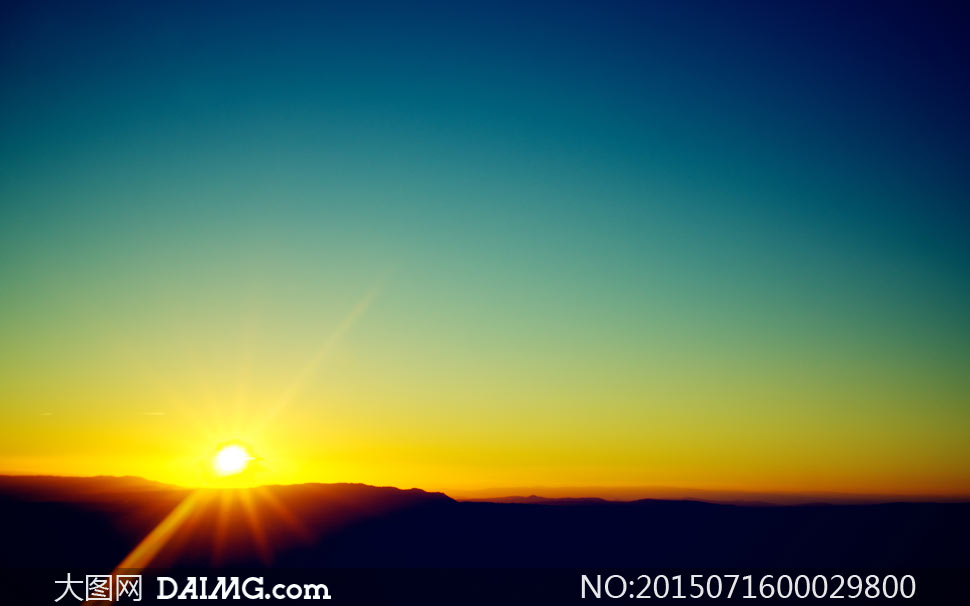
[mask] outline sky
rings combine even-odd
[[[0,472],[79,475],[124,474],[191,486],[207,482],[207,463],[221,444],[242,443],[255,455],[254,483],[349,481],[458,492],[517,486],[678,487],[702,490],[970,496],[970,153],[968,16],[944,5],[900,3],[526,3],[68,2],[3,4],[0,36]]]

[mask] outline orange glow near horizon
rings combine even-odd
[[[510,367],[505,381],[495,382],[486,370],[441,358],[433,375],[399,343],[389,343],[359,321],[373,308],[377,287],[347,305],[322,338],[295,348],[258,347],[251,343],[233,353],[217,349],[202,357],[150,347],[116,362],[137,371],[87,379],[107,391],[97,416],[76,405],[26,410],[5,426],[0,473],[55,475],[130,475],[180,486],[233,488],[314,482],[350,482],[438,491],[461,498],[538,494],[628,499],[670,495],[724,498],[739,494],[826,494],[891,496],[895,498],[970,498],[970,476],[964,459],[954,455],[966,446],[957,425],[930,414],[914,417],[897,406],[874,417],[865,406],[856,410],[836,408],[856,394],[842,378],[828,386],[843,393],[823,406],[812,403],[817,391],[790,392],[791,373],[766,373],[758,385],[731,379],[731,370],[745,370],[735,362],[716,368],[723,381],[704,381],[663,355],[641,361],[644,382],[594,361],[575,377],[558,375],[557,366],[525,358],[517,361],[533,368],[525,375]],[[887,384],[870,386],[870,398],[877,395],[889,402],[905,394]],[[214,468],[212,445],[239,445],[221,454]],[[587,405],[603,398],[612,402],[606,409]],[[790,403],[784,410],[771,406],[781,396]],[[138,406],[130,404],[132,393],[139,393]]]

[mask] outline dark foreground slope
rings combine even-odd
[[[527,567],[661,567],[834,566],[869,567],[935,566],[964,567],[970,566],[970,504],[901,503],[877,505],[750,507],[678,501],[640,501],[628,503],[581,501],[557,504],[457,502],[441,494],[348,484],[279,486],[240,491],[191,492],[129,478],[32,478],[0,477],[0,536],[5,537],[0,564],[5,567],[114,567],[187,497],[193,501],[150,565],[156,566],[269,565],[288,567],[425,567]]]

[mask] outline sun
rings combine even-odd
[[[229,476],[238,474],[246,470],[247,466],[255,459],[245,447],[237,444],[230,444],[220,448],[213,458],[212,463],[213,468],[216,474],[220,476]]]

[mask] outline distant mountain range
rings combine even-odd
[[[160,522],[167,533],[148,553],[151,566],[416,567],[621,567],[942,566],[970,566],[970,503],[900,503],[860,505],[744,506],[688,501],[645,500],[628,502],[575,498],[510,497],[485,501],[457,501],[441,493],[354,484],[310,484],[235,490],[187,490],[129,477],[72,478],[0,476],[0,565],[7,567],[115,567],[147,536],[159,537]]]
[[[528,496],[511,496],[490,498],[468,499],[463,500],[467,502],[515,503],[522,504],[568,505],[587,504],[607,504],[613,502],[602,498],[592,497],[588,498],[578,497],[564,497],[552,498],[533,495]]]

